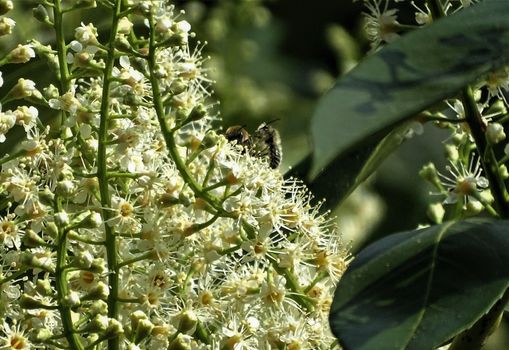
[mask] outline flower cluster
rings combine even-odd
[[[39,90],[31,80],[21,78],[0,101],[4,106],[15,100],[17,108],[0,113],[0,141],[7,142],[19,125],[27,137],[0,160],[0,273],[1,303],[0,346],[4,349],[59,348],[160,349],[328,349],[335,343],[326,323],[334,286],[345,269],[348,257],[330,220],[310,205],[310,196],[297,180],[286,180],[262,158],[253,157],[215,131],[214,123],[218,118],[211,110],[209,81],[202,66],[201,45],[193,49],[188,40],[193,36],[189,23],[162,1],[115,1],[110,39],[101,41],[94,25],[84,23],[76,29],[71,43],[63,43],[63,15],[97,5],[93,0],[76,1],[70,8],[62,8],[59,0],[36,7],[37,18],[55,29],[57,40],[54,49],[35,41],[12,50],[0,63],[25,63],[37,54],[55,70],[55,83]],[[56,115],[53,128],[44,126],[39,117],[40,106]],[[43,16],[46,5],[53,8],[53,16]],[[30,104],[19,106],[20,99]]]
[[[391,42],[397,38],[403,33],[431,23],[433,20],[433,15],[429,5],[428,1],[421,2],[417,2],[413,0],[362,0],[367,10],[365,14],[365,24],[366,34],[371,44],[372,50],[376,50],[385,44]],[[479,1],[477,0],[445,0],[440,2],[440,7],[443,11],[442,15],[447,15],[452,14]],[[414,9],[414,15],[408,23],[401,23],[399,14],[400,6],[405,5],[400,3],[406,3]]]
[[[488,74],[475,84],[462,91],[460,98],[443,101],[446,108],[422,112],[418,122],[433,122],[436,126],[449,130],[451,135],[444,144],[446,158],[449,164],[445,166],[445,171],[438,171],[432,163],[425,165],[419,174],[431,183],[443,200],[430,205],[429,216],[434,223],[440,223],[447,216],[443,204],[452,208],[451,212],[447,217],[452,219],[466,215],[474,215],[486,209],[491,215],[498,216],[494,202],[504,203],[507,192],[504,182],[509,176],[506,164],[509,160],[509,146],[506,142],[505,126],[508,119],[508,108],[507,94],[509,83],[509,72],[507,66]],[[374,50],[395,39],[402,33],[407,30],[424,26],[441,17],[451,15],[478,2],[474,0],[447,0],[418,4],[414,1],[400,0],[364,0],[367,9],[366,20],[366,30]],[[399,23],[398,10],[406,1],[415,9],[415,15],[411,23]],[[499,198],[491,191],[494,185]],[[478,131],[472,133],[472,127]]]

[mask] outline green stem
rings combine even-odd
[[[69,344],[69,348],[72,350],[83,350],[84,348],[78,335],[74,331],[70,307],[64,303],[64,299],[68,296],[69,292],[68,286],[66,265],[67,251],[67,232],[59,228],[59,237],[57,245],[56,270],[56,275],[55,280],[58,299],[58,307],[61,318],[64,334]]]
[[[11,155],[8,155],[0,159],[0,165],[1,165],[13,159],[15,159],[19,157],[21,157],[27,154],[27,152],[26,150],[22,150],[20,151],[15,153]]]
[[[102,96],[101,100],[100,121],[98,139],[97,172],[103,217],[105,222],[108,222],[111,216],[111,199],[108,184],[108,174],[106,154],[107,148],[106,144],[108,132],[108,124],[110,101],[110,89],[112,73],[115,61],[115,50],[114,46],[121,9],[121,0],[116,0],[111,26],[110,37],[108,43],[108,55],[106,59],[106,66],[104,71]],[[117,299],[119,291],[119,270],[117,252],[118,248],[113,228],[109,225],[105,224],[107,262],[110,273],[108,275],[108,283],[110,290],[107,302],[108,304],[108,317],[118,319],[119,309]],[[118,350],[120,346],[119,337],[113,337],[108,339],[108,349],[113,350]]]
[[[141,304],[141,303],[140,299],[136,298],[134,299],[122,298],[118,298],[118,302],[125,303],[137,304]]]
[[[495,200],[495,203],[501,218],[509,218],[509,206],[507,200],[508,197],[507,190],[503,181],[499,176],[498,167],[495,155],[492,149],[488,149],[488,145],[486,140],[485,133],[486,126],[478,109],[475,101],[471,87],[467,86],[463,92],[463,104],[467,121],[471,131],[472,136],[477,147],[485,173],[489,181],[492,194]]]
[[[214,189],[225,186],[227,183],[228,185],[228,180],[224,179],[214,184],[204,188],[203,189],[204,192],[208,192]]]
[[[80,350],[84,349],[79,337],[74,331],[70,308],[62,301],[67,297],[69,292],[65,267],[67,258],[67,232],[58,227],[58,235],[56,273],[55,279],[56,281],[56,287],[59,303],[58,307],[65,336],[69,344],[70,350]],[[58,57],[60,76],[60,82],[59,91],[62,96],[69,88],[69,72],[66,60],[66,49],[63,24],[63,14],[61,4],[61,0],[54,0],[53,4],[54,26],[56,37],[57,57]],[[55,196],[55,212],[61,211],[61,206],[59,198]],[[61,123],[63,123],[65,118],[65,112],[61,111]]]
[[[122,268],[120,267],[131,265],[139,261],[152,260],[153,260],[156,255],[156,253],[155,252],[151,250],[144,253],[131,259],[126,260],[118,263],[116,268]],[[118,298],[115,299],[118,300]]]
[[[427,0],[426,2],[429,7],[430,8],[433,20],[436,20],[445,16],[445,14],[443,6],[440,0]]]
[[[278,260],[270,254],[267,254],[268,259],[271,263],[275,271],[279,274],[285,277],[286,281],[286,287],[294,293],[288,296],[294,300],[308,312],[312,312],[315,308],[312,299],[306,296],[301,289],[297,280],[295,276],[289,269],[285,268],[281,268],[278,264]]]
[[[158,79],[155,74],[156,70],[156,47],[154,26],[153,19],[149,18],[150,28],[149,53],[148,62],[150,74],[150,82],[152,87],[154,107],[163,137],[169,153],[184,180],[192,189],[196,196],[201,197],[219,211],[224,211],[220,206],[217,199],[208,193],[203,191],[201,187],[191,175],[183,160],[178,153],[177,147],[175,141],[174,134],[168,127],[166,122],[163,103]]]
[[[54,28],[56,35],[56,41],[57,55],[59,64],[60,80],[59,92],[61,96],[66,93],[69,89],[69,71],[66,58],[67,52],[64,35],[63,20],[63,15],[61,3],[61,0],[54,0],[54,6],[53,10],[54,20]],[[63,110],[61,113],[61,123],[62,125],[65,119],[65,113]]]

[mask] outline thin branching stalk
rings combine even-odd
[[[110,87],[112,80],[112,73],[115,61],[115,48],[114,46],[121,9],[121,0],[116,0],[114,11],[112,17],[107,59],[103,77],[103,85],[100,116],[100,123],[98,139],[97,171],[101,202],[103,208],[104,226],[106,241],[107,261],[109,270],[108,281],[110,292],[108,296],[108,317],[116,319],[118,316],[118,312],[119,272],[117,253],[118,248],[115,234],[113,228],[107,223],[111,216],[111,199],[108,184],[107,151],[107,144],[110,98]],[[111,350],[119,349],[120,344],[118,337],[108,338],[108,348]]]

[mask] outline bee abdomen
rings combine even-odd
[[[280,165],[282,157],[282,149],[280,137],[278,131],[270,127],[270,132],[267,134],[268,136],[266,140],[266,144],[268,145],[269,149],[269,165],[272,169],[276,169]]]
[[[272,169],[276,169],[279,165],[281,163],[282,153],[281,148],[276,145],[272,145],[272,146],[269,151],[270,153],[270,160],[269,164]]]

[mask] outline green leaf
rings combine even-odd
[[[403,349],[428,350],[439,346],[470,326],[485,313],[502,295],[509,285],[509,221],[476,219],[440,225],[414,231],[410,231],[389,236],[369,246],[356,257],[343,276],[336,291],[330,314],[331,329],[344,349],[365,350]]]
[[[314,145],[312,176],[314,177],[329,163],[340,155],[361,147],[376,135],[385,134],[401,122],[410,118],[439,100],[452,96],[462,88],[478,79],[484,74],[507,65],[509,60],[509,0],[487,0],[448,17],[443,18],[424,28],[410,32],[363,61],[348,74],[339,80],[336,84],[320,101],[315,112],[311,126]]]
[[[392,132],[381,140],[375,139],[361,149],[353,151],[343,154],[332,162],[312,181],[308,181],[304,180],[306,185],[310,189],[314,196],[314,205],[326,198],[321,207],[321,211],[325,211],[334,208],[344,199],[358,186],[368,178],[376,169],[404,140],[404,136],[409,127],[405,124],[404,126]],[[294,177],[302,179],[308,179],[308,175],[311,167],[311,155],[309,155],[285,174],[285,178]]]

